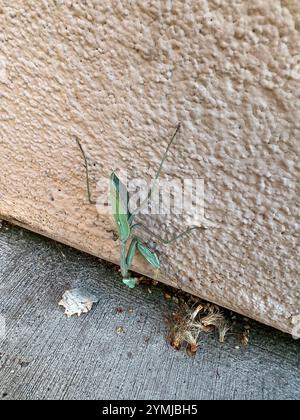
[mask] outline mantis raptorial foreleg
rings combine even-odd
[[[135,236],[132,240],[130,245],[129,248],[126,259],[126,263],[129,270],[132,264],[133,260],[133,259],[135,255],[137,250],[138,238],[135,238]]]
[[[137,279],[135,278],[129,277],[129,270],[132,264],[134,256],[135,256],[137,249],[138,240],[137,238],[133,238],[130,244],[127,254],[126,253],[127,249],[126,246],[126,242],[122,242],[121,245],[121,271],[123,279],[123,283],[129,287],[130,288],[134,288],[136,285]]]
[[[128,277],[128,272],[132,264],[135,255],[137,251],[158,271],[160,267],[160,262],[158,257],[156,253],[149,248],[137,237],[133,237],[130,244],[127,255],[125,260],[126,250],[126,243],[122,242],[121,263],[121,268],[123,279],[123,283],[129,287],[134,288],[137,282],[137,278]]]

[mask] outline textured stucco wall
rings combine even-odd
[[[108,177],[113,168],[127,169],[131,177],[141,177],[152,174],[173,128],[179,119],[183,124],[182,133],[164,170],[170,177],[181,178],[203,177],[205,181],[205,215],[218,226],[169,247],[161,247],[163,270],[160,279],[177,285],[208,299],[291,333],[293,317],[299,314],[299,276],[297,264],[297,227],[299,184],[298,150],[300,134],[300,6],[297,0],[262,0],[140,1],[0,0],[0,166],[0,215],[44,234],[112,261],[118,260],[118,244],[112,240],[112,221],[87,204],[82,159],[73,138],[74,133],[80,137],[89,157],[93,178]],[[146,221],[154,231],[181,229],[186,223],[174,215],[166,222],[156,218]],[[151,275],[147,267],[137,259],[136,269]]]

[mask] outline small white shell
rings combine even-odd
[[[88,313],[92,308],[93,304],[98,303],[99,299],[94,295],[83,289],[73,289],[65,292],[63,296],[61,301],[59,302],[59,306],[63,306],[65,309],[65,315],[68,317],[75,315],[79,316],[84,313]]]

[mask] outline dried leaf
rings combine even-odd
[[[99,299],[94,295],[83,289],[73,289],[65,292],[63,296],[61,301],[59,302],[59,306],[63,306],[65,309],[65,315],[68,317],[75,315],[79,316],[84,313],[88,313],[92,308],[93,304],[98,303]]]

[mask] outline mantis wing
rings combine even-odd
[[[137,246],[137,247],[139,251],[143,256],[154,268],[159,269],[160,267],[160,261],[156,253],[152,251],[145,245],[142,242],[138,241]]]
[[[130,200],[129,193],[126,187],[121,181],[114,171],[111,176],[111,182],[113,187],[120,196],[120,199],[122,203],[123,209],[127,214],[129,219],[131,215],[128,208],[129,204],[129,198]]]
[[[113,215],[115,220],[119,235],[121,241],[127,241],[130,235],[130,227],[128,219],[130,217],[130,213],[128,211],[128,193],[126,187],[121,182],[115,173],[112,173],[111,178],[111,202]]]

